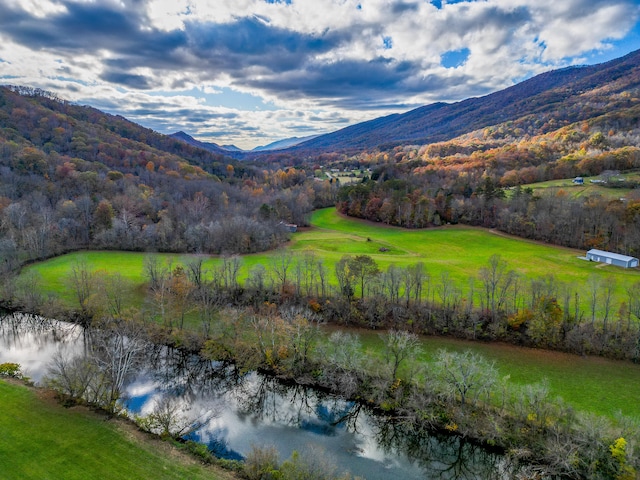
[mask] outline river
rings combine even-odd
[[[453,436],[433,436],[420,431],[409,431],[388,417],[377,415],[361,404],[306,387],[284,384],[276,379],[253,372],[241,373],[231,366],[204,360],[197,356],[164,347],[149,345],[144,355],[145,361],[126,381],[121,405],[132,415],[148,415],[162,399],[169,399],[178,406],[185,418],[197,419],[199,428],[188,437],[205,444],[218,456],[241,460],[254,446],[274,446],[284,461],[295,449],[327,464],[334,464],[338,473],[346,471],[369,480],[404,479],[489,479],[508,478],[506,462],[501,457]],[[85,331],[79,326],[33,316],[17,314],[4,316],[0,321],[0,362],[16,362],[37,385],[42,383],[52,359],[59,351],[67,355],[83,355],[86,349]]]

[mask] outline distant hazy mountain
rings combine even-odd
[[[317,135],[310,135],[312,136],[298,137],[293,137],[273,142],[269,144],[262,146],[255,147],[251,152],[267,151],[284,149],[292,147],[299,144],[310,140],[319,136]]]
[[[279,150],[289,148],[317,137],[317,135],[302,137],[293,137],[273,142],[263,146],[259,146],[250,151],[244,150],[234,145],[221,145],[211,142],[204,142],[197,140],[183,131],[179,131],[170,135],[172,137],[183,141],[191,145],[216,153],[230,154],[234,156],[238,156],[242,157],[243,153]]]
[[[228,151],[233,152],[243,152],[244,150],[234,145],[222,145],[221,148]]]
[[[624,57],[601,64],[590,66],[571,67],[544,73],[511,87],[479,98],[472,98],[452,104],[437,103],[421,107],[403,114],[394,114],[350,126],[332,133],[322,135],[290,148],[291,151],[320,152],[371,149],[379,146],[388,147],[401,144],[424,144],[447,140],[486,127],[529,117],[532,131],[527,133],[540,133],[546,123],[553,118],[556,122],[571,123],[588,119],[608,112],[616,105],[621,105],[621,95],[640,86],[640,49]]]

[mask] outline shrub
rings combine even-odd
[[[0,376],[12,377],[15,378],[22,378],[21,368],[20,364],[8,362],[0,364]]]
[[[245,460],[244,473],[249,480],[269,480],[279,478],[278,474],[279,456],[278,452],[274,446],[268,446],[260,447],[253,445]]]

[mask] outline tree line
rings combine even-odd
[[[620,293],[613,279],[592,275],[584,288],[560,281],[552,274],[528,279],[517,273],[498,255],[494,255],[476,272],[471,272],[467,280],[454,280],[446,270],[434,275],[422,261],[404,268],[393,264],[383,269],[369,255],[343,256],[332,268],[312,252],[295,254],[288,250],[280,250],[272,255],[268,263],[245,268],[241,256],[224,254],[214,266],[206,267],[203,256],[165,263],[153,254],[144,258],[146,300],[138,307],[144,317],[171,330],[197,329],[207,336],[220,309],[228,305],[245,306],[260,310],[265,304],[298,306],[308,308],[329,323],[377,329],[401,329],[423,334],[447,335],[465,339],[506,341],[515,344],[559,350],[582,355],[591,354],[635,361],[640,360],[640,282],[630,284]],[[119,275],[95,270],[85,260],[77,260],[67,274],[67,288],[75,295],[77,316],[88,319],[108,313],[119,317],[131,308],[133,287]],[[6,277],[3,286],[3,305],[35,312],[65,312],[58,299],[43,294],[41,282],[36,273],[31,272],[16,278]]]

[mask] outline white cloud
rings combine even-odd
[[[392,112],[436,101],[453,101],[499,89],[540,71],[581,62],[595,50],[609,49],[611,40],[623,38],[638,22],[640,7],[630,0],[495,0],[442,3],[441,9],[424,0],[318,0],[269,3],[263,0],[217,0],[213,2],[190,0],[96,0],[89,2],[54,0],[0,0],[6,21],[0,20],[0,82],[30,85],[50,89],[71,100],[96,103],[163,132],[181,129],[212,142],[248,147],[295,135],[306,128],[323,132]],[[262,98],[275,112],[243,107],[229,108],[207,103],[206,99],[231,93],[248,94]],[[447,52],[468,49],[468,59],[458,68],[443,68],[440,57]]]
[[[18,6],[38,18],[43,18],[48,15],[65,12],[66,10],[65,6],[60,2],[52,0],[8,0],[9,6]]]

